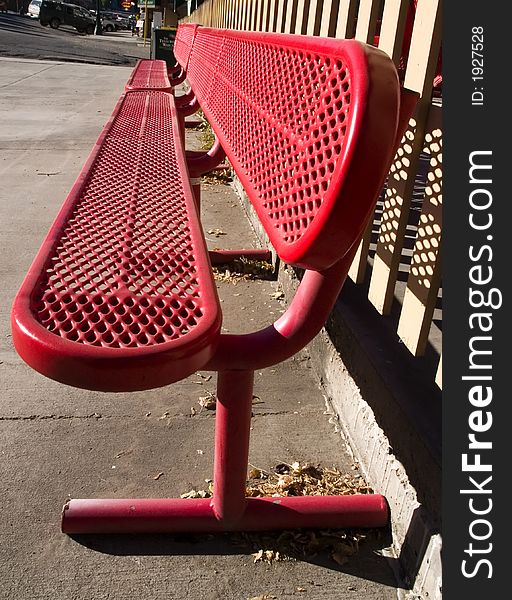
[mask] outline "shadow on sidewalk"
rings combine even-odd
[[[399,585],[393,574],[396,560],[386,556],[381,552],[391,545],[391,533],[389,529],[366,531],[366,537],[352,556],[347,555],[344,561],[339,555],[335,561],[330,552],[325,550],[314,553],[304,552],[282,552],[281,531],[242,533],[244,532],[205,534],[109,534],[69,535],[74,541],[94,551],[115,556],[217,556],[251,555],[258,568],[256,556],[259,550],[271,549],[280,553],[277,561],[267,560],[266,563],[285,562],[290,560],[308,563],[333,571],[372,581],[395,588]],[[301,531],[297,530],[285,534],[300,535]]]

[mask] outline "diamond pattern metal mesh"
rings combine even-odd
[[[129,92],[124,99],[63,228],[57,245],[48,260],[46,270],[33,299],[33,311],[38,321],[49,331],[63,338],[88,345],[118,348],[146,347],[163,343],[185,336],[199,325],[207,312],[210,296],[201,286],[208,277],[198,266],[194,249],[202,243],[191,229],[172,137],[173,131],[169,94],[157,92]]]
[[[195,33],[197,29],[197,24],[181,24],[178,28],[174,45],[174,54],[177,60],[184,69],[187,69],[190,54],[194,40]]]
[[[168,76],[166,61],[162,60],[154,60],[140,59],[136,65],[128,82],[125,87],[126,90],[141,90],[145,89],[162,90],[171,90],[171,85]]]
[[[219,35],[219,31],[199,28],[196,34],[188,74],[188,78],[212,125],[227,142],[228,155],[241,178],[272,241],[280,246],[297,243],[320,211],[325,200],[336,168],[344,152],[348,124],[351,114],[351,70],[341,57],[279,44],[261,43],[247,35]]]

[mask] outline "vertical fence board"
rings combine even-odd
[[[375,30],[380,0],[361,0],[357,17],[357,25],[355,34],[355,38],[361,41],[366,42],[374,39]],[[361,284],[364,280],[367,267],[367,258],[370,246],[373,223],[373,219],[371,219],[364,232],[348,273],[349,277],[357,284]],[[348,12],[344,14],[348,20],[349,16]],[[348,29],[348,22],[344,29]],[[343,7],[348,10],[349,6]],[[356,20],[353,16],[351,20]]]
[[[431,110],[425,138],[426,146],[424,150],[430,155],[430,168],[427,178],[427,184],[417,231],[416,239],[411,260],[411,265],[397,333],[414,356],[424,355],[436,302],[441,278],[441,243],[442,221],[442,167],[441,106],[433,106]]]
[[[261,31],[263,30],[263,26],[264,12],[266,5],[266,0],[260,0],[258,9],[257,20],[257,25],[256,29],[257,31]]]
[[[369,290],[369,299],[381,314],[386,315],[390,313],[409,213],[410,204],[423,143],[425,125],[430,107],[433,78],[439,50],[441,30],[441,0],[419,3],[412,36],[410,53],[405,78],[405,88],[419,92],[421,96],[417,109],[395,158],[388,180],[380,231]],[[432,44],[427,43],[427,51],[423,48],[427,35]]]
[[[319,35],[323,37],[334,37],[336,32],[336,25],[340,0],[325,0],[323,8],[322,16]]]
[[[439,360],[438,368],[436,373],[435,382],[441,390],[442,388],[442,353]]]
[[[228,18],[228,4],[229,0],[224,0],[222,4],[222,28],[227,28]]]
[[[229,28],[230,22],[229,23],[230,15],[230,8],[231,0],[225,0],[224,19],[224,28]]]
[[[442,213],[442,167],[441,106],[433,106],[430,112],[424,151],[430,155],[430,168],[427,178],[427,184],[413,252],[411,259],[411,266],[398,327],[398,334],[412,354],[419,356],[424,355],[441,280],[441,251]]]
[[[231,0],[230,7],[230,23],[229,28],[232,29],[236,29],[237,15],[237,8],[238,0]]]
[[[340,0],[335,35],[338,38],[344,39],[353,38],[355,31],[355,21],[358,4],[358,0]]]
[[[254,31],[258,31],[259,22],[259,18],[261,10],[261,6],[262,0],[256,0],[253,12],[253,21],[252,30]]]
[[[222,22],[221,28],[225,28],[227,23],[227,0],[223,0],[222,5],[221,23]]]
[[[387,0],[384,6],[382,21],[381,33],[379,41],[379,48],[386,52],[393,60],[397,66],[400,58],[406,12],[409,5],[409,0]],[[373,225],[373,220],[371,220],[366,229],[363,235],[356,254],[349,270],[349,276],[356,284],[360,284],[364,281],[368,265],[367,257],[370,248]],[[360,31],[363,38],[367,36],[367,31]],[[370,26],[369,19],[367,19],[367,26]]]
[[[242,0],[239,5],[239,17],[238,26],[240,30],[244,30],[246,29],[245,25],[246,17],[248,11],[250,7],[250,0]]]
[[[367,266],[367,259],[370,247],[373,224],[373,219],[371,219],[364,232],[353,260],[349,269],[348,276],[357,284],[363,283],[366,274]]]
[[[236,29],[240,29],[241,5],[245,0],[235,0],[233,8],[233,28]]]
[[[253,23],[254,16],[255,12],[255,8],[257,4],[257,0],[251,0],[250,7],[247,13],[247,30],[252,31],[254,30]]]
[[[317,36],[320,34],[320,30],[322,18],[322,13],[324,9],[324,4],[323,0],[310,0],[309,12],[308,19],[306,26],[306,33],[309,35],[313,35]]]
[[[221,18],[221,4],[217,3],[213,4],[213,0],[210,0],[210,2],[214,7],[213,12],[214,26],[218,28],[220,28],[222,23]]]
[[[295,32],[296,23],[298,6],[298,0],[291,0],[289,4],[288,10],[285,18],[285,22],[284,33],[291,33]]]
[[[288,4],[291,4],[290,0],[280,0],[278,3],[277,19],[276,26],[276,31],[282,33],[280,32],[284,32],[285,22],[286,16],[289,9]]]
[[[238,0],[232,0],[231,5],[231,9],[230,28],[232,29],[236,29],[237,25],[237,8]]]
[[[238,27],[241,31],[245,29],[245,22],[247,10],[249,9],[250,0],[242,0],[238,7],[239,16],[238,21]]]
[[[310,0],[298,0],[297,7],[297,16],[295,25],[295,29],[294,33],[299,34],[306,34],[307,30],[307,23],[309,14],[309,10]]]
[[[387,0],[384,5],[380,35],[378,47],[383,50],[390,56],[394,63],[398,66],[401,55],[404,31],[407,13],[410,4],[410,0]]]
[[[280,2],[280,0],[271,0],[270,10],[269,23],[269,31],[273,32],[277,31],[276,27],[278,6]]]
[[[264,0],[263,4],[262,23],[261,30],[264,31],[268,31],[269,14],[270,4],[270,0]]]
[[[375,35],[378,16],[379,16],[380,0],[361,0],[357,17],[357,22],[355,34],[355,38],[366,43],[373,44]]]

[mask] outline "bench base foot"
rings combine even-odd
[[[369,528],[387,526],[390,511],[384,497],[377,494],[366,495],[247,498],[244,513],[235,521],[217,518],[212,498],[199,499],[72,499],[64,506],[62,518],[62,532],[69,534],[115,533],[184,533],[271,530],[306,528]]]

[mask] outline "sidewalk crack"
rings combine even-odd
[[[67,420],[76,419],[80,420],[87,419],[93,419],[112,418],[111,416],[107,416],[97,413],[93,413],[88,415],[56,415],[52,414],[46,415],[38,415],[16,416],[8,417],[10,416],[0,416],[0,421],[29,421],[52,420]]]

